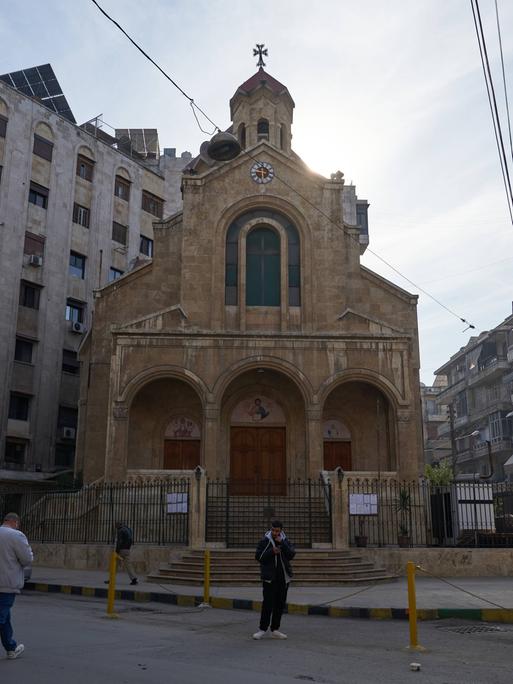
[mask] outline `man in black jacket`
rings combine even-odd
[[[138,580],[130,559],[130,550],[133,544],[133,535],[132,531],[124,522],[119,521],[115,523],[116,533],[116,545],[115,550],[119,557],[121,558],[128,575],[129,575],[131,585],[138,585]],[[110,580],[106,580],[105,583],[108,584]]]
[[[270,626],[272,638],[281,639],[286,639],[287,635],[279,631],[282,614],[286,601],[288,586],[292,578],[292,570],[290,562],[295,555],[295,550],[292,544],[287,540],[281,521],[275,520],[271,522],[271,528],[257,546],[255,557],[260,564],[261,576],[263,583],[263,599],[259,629],[252,637],[258,640],[262,638]]]

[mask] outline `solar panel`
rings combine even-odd
[[[0,80],[6,83],[26,95],[39,99],[43,105],[50,110],[58,113],[66,118],[73,123],[77,123],[50,64],[43,65],[5,74],[0,76]]]

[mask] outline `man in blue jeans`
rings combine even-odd
[[[24,584],[24,567],[30,566],[33,560],[33,553],[26,537],[19,529],[20,519],[16,513],[8,513],[4,518],[3,523],[0,527],[0,639],[9,659],[14,659],[20,656],[24,650],[24,644],[17,644],[13,637],[13,631],[10,619],[10,612],[16,598]]]

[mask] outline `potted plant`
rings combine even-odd
[[[356,546],[362,548],[367,546],[368,537],[365,533],[364,526],[365,520],[364,516],[360,515],[359,518],[359,534],[355,536],[355,542]]]
[[[411,511],[411,495],[409,491],[403,487],[399,492],[399,496],[396,507],[396,511],[400,514],[399,515],[398,545],[403,548],[410,547],[411,543],[410,528],[409,524]]]

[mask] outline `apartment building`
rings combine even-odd
[[[76,353],[93,317],[93,291],[122,276],[142,260],[153,256],[153,222],[178,211],[181,206],[180,182],[181,170],[191,159],[189,152],[177,157],[173,148],[160,155],[156,129],[148,137],[143,129],[123,129],[108,134],[99,120],[78,127],[69,107],[64,109],[62,92],[53,98],[51,92],[61,91],[49,64],[0,77],[0,272],[2,295],[0,302],[0,479],[42,479],[57,471],[73,468],[77,424],[80,367]],[[91,375],[101,370],[90,368]]]
[[[445,404],[438,402],[438,397],[447,385],[447,381],[445,376],[439,375],[432,386],[426,386],[422,382],[420,388],[422,407],[423,432],[424,450],[424,463],[429,464],[436,463],[450,454],[450,446],[445,438],[439,439],[438,432],[441,424],[447,422],[448,418],[448,410]]]
[[[474,337],[434,373],[438,376],[446,376],[448,386],[437,395],[438,405],[444,404],[449,407],[449,419],[438,428],[438,439],[447,439],[452,446],[455,473],[477,473],[496,481],[511,479],[509,460],[512,455],[513,331],[513,315],[509,315],[505,320],[491,330]]]

